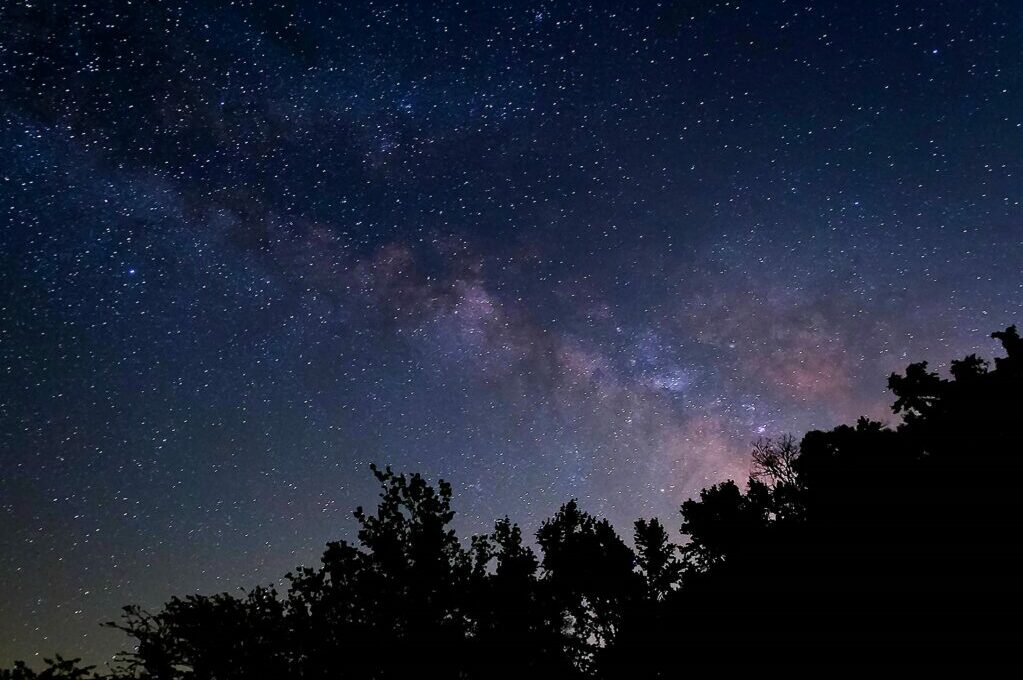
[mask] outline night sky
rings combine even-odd
[[[1023,318],[1023,4],[1016,2],[718,2],[578,3],[542,2],[54,2],[11,0],[0,9],[0,665],[59,652],[102,662],[123,644],[124,636],[98,627],[130,602],[155,607],[173,595],[275,583],[292,567],[316,562],[326,541],[353,535],[352,508],[376,502],[370,461],[453,482],[460,534],[484,531],[506,512],[530,531],[572,496],[627,534],[634,518],[657,515],[676,528],[680,502],[710,483],[746,476],[751,441],[840,424],[863,414],[891,421],[885,377],[910,362],[997,352],[988,334]]]

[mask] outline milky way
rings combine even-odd
[[[275,582],[296,565],[316,562],[324,542],[353,534],[352,508],[375,501],[370,461],[452,481],[463,536],[507,514],[531,531],[569,497],[627,530],[632,519],[656,514],[675,527],[678,503],[712,482],[746,476],[751,441],[846,422],[862,414],[891,421],[884,378],[910,361],[996,353],[988,333],[1023,319],[1023,12],[1017,2],[678,2],[622,3],[32,2],[13,0],[0,6],[0,203],[4,220],[0,240],[0,665],[60,652],[102,662],[123,643],[118,633],[97,627],[129,602],[154,607],[172,595]]]

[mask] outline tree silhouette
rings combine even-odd
[[[576,501],[572,500],[561,507],[554,517],[544,522],[537,534],[537,541],[543,552],[544,585],[548,596],[561,613],[565,627],[570,633],[566,641],[571,656],[579,668],[588,669],[595,661],[598,651],[613,642],[626,608],[641,592],[641,581],[635,570],[635,555],[621,539],[607,520],[599,520],[579,509]]]
[[[358,541],[329,543],[319,565],[288,573],[286,593],[260,587],[243,593],[173,598],[155,614],[130,605],[112,626],[131,636],[132,648],[105,674],[57,656],[38,672],[21,663],[0,672],[0,680],[69,679],[229,680],[236,678],[350,678],[675,677],[684,669],[702,666],[968,662],[974,665],[1013,660],[1023,632],[1018,613],[1023,602],[1023,497],[1019,490],[1023,461],[1018,430],[1023,411],[1023,342],[1014,326],[992,335],[1006,350],[993,366],[974,355],[950,363],[948,379],[917,363],[888,379],[900,423],[894,428],[870,420],[753,445],[750,480],[715,484],[681,505],[682,547],[675,546],[658,518],[636,521],[631,548],[607,521],[586,513],[573,499],[539,527],[534,547],[507,516],[490,533],[461,543],[452,529],[451,485],[371,467],[382,491],[375,514],[357,508]]]
[[[80,666],[81,658],[65,659],[58,654],[51,658],[44,659],[45,669],[37,673],[28,667],[22,662],[16,662],[12,669],[0,669],[0,680],[87,680],[94,677],[92,673],[94,666]]]
[[[670,542],[667,532],[658,519],[654,518],[648,521],[641,518],[634,523],[634,540],[637,564],[645,583],[645,597],[652,602],[661,602],[674,590],[682,573],[683,565],[677,554],[678,548]]]
[[[476,563],[484,565],[494,562],[493,572],[478,575],[471,614],[475,624],[472,677],[519,678],[530,675],[542,677],[572,677],[577,671],[570,656],[569,642],[565,634],[565,621],[559,598],[551,596],[551,583],[539,579],[539,561],[532,549],[524,544],[521,529],[506,517],[498,522],[490,536],[478,538],[476,545],[487,551]]]

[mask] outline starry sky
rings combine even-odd
[[[531,531],[570,497],[627,532],[634,518],[656,515],[676,527],[678,503],[713,482],[746,476],[751,441],[870,416],[891,421],[884,379],[910,362],[996,352],[988,333],[1023,318],[1023,5],[1015,1],[842,1],[485,2],[183,1],[53,2],[11,0],[0,9],[0,665],[59,652],[101,662],[122,645],[122,635],[97,627],[129,602],[155,607],[171,595],[273,583],[295,565],[315,563],[326,540],[353,537],[352,508],[376,500],[370,461],[453,482],[460,534],[484,531],[506,512]]]

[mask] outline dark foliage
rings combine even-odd
[[[1023,457],[1016,433],[1023,413],[1023,341],[1014,327],[994,334],[1006,350],[992,368],[974,355],[950,364],[951,379],[941,378],[921,362],[888,379],[902,423],[894,429],[869,421],[754,446],[752,474],[744,489],[731,480],[711,487],[681,506],[684,547],[673,545],[658,519],[636,521],[631,548],[606,520],[596,519],[570,500],[536,532],[537,555],[510,519],[499,520],[491,534],[460,543],[451,528],[451,486],[372,468],[383,489],[375,515],[357,509],[358,544],[330,543],[319,566],[289,574],[286,594],[259,587],[239,597],[225,594],[171,599],[157,614],[129,606],[115,626],[133,638],[133,648],[106,677],[170,679],[313,678],[674,677],[694,666],[968,662],[976,665],[1011,660],[1023,632],[1019,619],[1023,554],[1020,537],[1023,503],[1018,487]],[[57,656],[39,673],[20,665],[0,673],[0,680],[95,678],[93,670]]]

